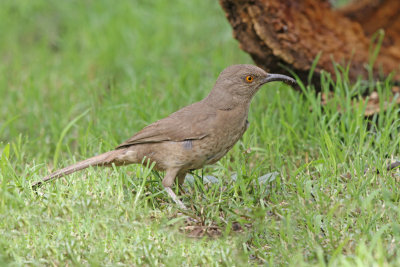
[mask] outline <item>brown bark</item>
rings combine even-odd
[[[345,16],[355,22],[358,22],[362,27],[367,37],[369,37],[379,29],[384,29],[386,35],[383,43],[384,53],[385,55],[398,60],[400,57],[400,0],[359,0],[339,10],[338,13]]]
[[[349,77],[353,82],[360,75],[367,77],[366,65],[369,60],[369,51],[372,34],[381,28],[385,29],[385,38],[375,65],[374,75],[382,74],[387,75],[392,71],[400,71],[400,0],[362,0],[338,10],[333,9],[327,0],[220,0],[221,5],[225,11],[228,19],[233,28],[234,36],[239,42],[242,49],[250,54],[256,64],[270,72],[287,73],[285,67],[292,69],[306,82],[313,62],[317,55],[321,53],[316,69],[316,74],[313,78],[313,82],[319,84],[319,73],[323,70],[335,74],[332,60],[344,66],[351,62],[349,69]]]

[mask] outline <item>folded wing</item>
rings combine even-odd
[[[180,141],[202,139],[209,135],[206,129],[210,130],[215,119],[216,113],[207,107],[207,105],[202,102],[198,102],[183,108],[165,118],[153,123],[146,127],[124,142],[115,148],[117,149],[139,144],[172,141],[178,142]]]

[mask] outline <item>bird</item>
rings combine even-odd
[[[187,209],[181,200],[177,197],[172,188],[176,179],[179,186],[183,184],[186,174],[194,170],[203,168],[203,166],[214,164],[226,154],[244,134],[249,125],[248,116],[250,103],[253,97],[264,84],[275,81],[281,81],[292,86],[296,86],[296,80],[288,76],[280,74],[271,74],[256,66],[247,64],[240,64],[227,67],[220,73],[210,93],[202,100],[182,108],[168,116],[147,126],[119,145],[113,150],[92,157],[51,173],[38,182],[32,184],[32,189],[35,190],[46,182],[92,166],[119,166],[131,164],[142,164],[146,161],[154,165],[154,170],[165,171],[165,175],[162,180],[162,184],[165,190],[175,203],[183,210]]]

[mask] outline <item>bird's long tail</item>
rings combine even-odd
[[[91,166],[111,166],[114,160],[116,155],[120,153],[120,150],[113,150],[87,159],[54,172],[50,174],[41,180],[37,182],[32,185],[32,189],[35,190],[46,182],[55,179],[60,178],[64,176],[83,169],[87,168]]]

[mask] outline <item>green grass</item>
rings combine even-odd
[[[323,89],[333,84],[336,96],[322,109],[319,95],[315,95],[311,88],[302,88],[303,94],[278,83],[263,87],[253,101],[249,115],[250,127],[240,142],[217,164],[198,172],[194,184],[185,183],[184,203],[192,208],[188,215],[181,214],[163,191],[159,175],[142,166],[130,166],[113,169],[91,168],[46,185],[36,194],[30,190],[30,184],[55,169],[113,148],[146,125],[206,96],[220,71],[230,64],[253,62],[240,49],[217,1],[138,1],[44,1],[4,0],[0,10],[0,265],[137,265],[265,265],[370,266],[399,265],[400,227],[400,177],[394,172],[387,172],[383,169],[389,158],[399,156],[399,108],[391,104],[387,110],[367,119],[362,116],[365,105],[352,106],[350,100],[366,89],[359,83],[347,83],[346,72],[335,82],[324,76]],[[279,175],[267,184],[257,184],[258,176],[277,171]],[[388,97],[388,86],[387,82],[377,88],[383,106]],[[202,184],[202,174],[218,177],[219,184]],[[210,234],[195,238],[190,237],[203,228]],[[380,175],[373,171],[364,172],[366,165],[380,169]],[[230,178],[235,172],[238,176],[236,183]],[[189,215],[198,222],[188,221]]]

